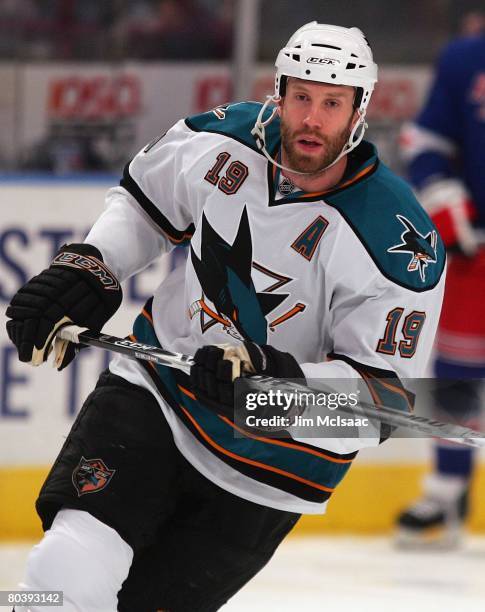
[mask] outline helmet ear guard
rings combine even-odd
[[[356,109],[360,108],[362,102],[364,92],[362,87],[357,87],[356,88],[353,105],[355,110]]]
[[[275,117],[276,109],[263,124],[262,117],[268,104],[278,102],[286,93],[288,77],[293,77],[305,80],[331,84],[353,86],[356,90],[353,105],[360,117],[354,126],[347,142],[339,155],[328,167],[332,166],[361,142],[366,128],[365,115],[377,78],[377,66],[374,62],[371,49],[363,33],[357,28],[348,28],[318,23],[314,21],[303,26],[294,33],[284,48],[279,51],[276,61],[275,91],[273,96],[269,96],[262,108],[252,132],[258,147],[272,163],[285,170],[298,174],[307,174],[281,166],[267,153],[265,141],[265,128]]]

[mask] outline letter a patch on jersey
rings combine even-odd
[[[329,223],[326,219],[321,216],[318,216],[298,237],[291,246],[294,249],[309,261],[311,260],[322,237]]]

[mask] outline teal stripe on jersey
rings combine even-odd
[[[320,456],[316,456],[299,450],[285,447],[244,436],[241,432],[237,438],[232,427],[205,408],[198,402],[184,395],[181,402],[189,411],[203,430],[218,444],[227,450],[238,455],[282,470],[323,486],[334,489],[342,479],[350,467],[350,463],[335,463]]]
[[[185,407],[202,430],[218,445],[228,451],[244,458],[276,468],[322,486],[334,489],[342,479],[352,463],[337,463],[320,455],[315,455],[306,451],[304,446],[292,440],[287,441],[295,448],[290,448],[244,436],[235,438],[235,432],[232,427],[199,402],[190,398],[179,389],[173,370],[164,366],[155,366],[158,375],[175,402]],[[139,314],[134,324],[134,334],[138,342],[160,346],[152,325],[145,316]],[[318,453],[325,454],[324,450],[314,449]]]

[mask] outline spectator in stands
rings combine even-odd
[[[223,59],[229,57],[231,42],[231,27],[227,14],[227,2],[224,6],[226,10],[220,16],[210,11],[195,0],[160,0],[150,13],[149,6],[145,3],[141,18],[125,21],[123,25],[127,43],[126,51],[128,56],[143,59],[188,60],[211,59]],[[140,6],[136,11],[140,15]]]

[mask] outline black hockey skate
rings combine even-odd
[[[400,514],[397,520],[396,544],[403,548],[456,548],[463,540],[463,526],[469,512],[469,483],[460,478],[432,474],[425,479],[423,496]]]

